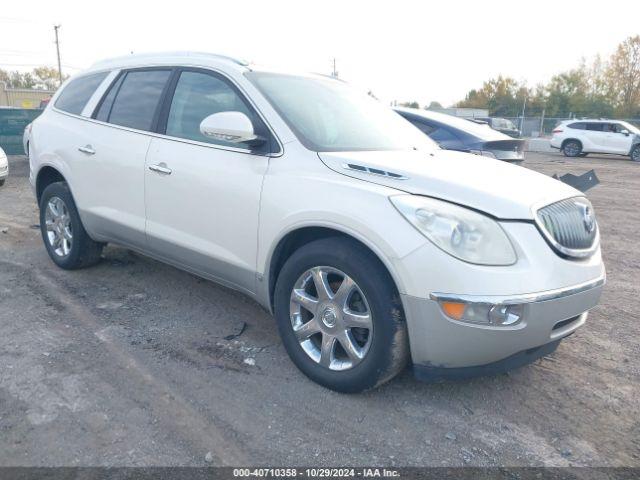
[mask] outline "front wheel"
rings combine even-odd
[[[376,257],[355,241],[338,237],[313,241],[298,250],[287,260],[278,277],[275,292],[275,315],[284,345],[294,364],[313,381],[333,390],[350,393],[358,392],[375,387],[392,378],[406,366],[409,353],[405,320],[398,293],[388,272]]]
[[[93,265],[99,261],[104,244],[93,241],[84,229],[74,201],[68,186],[65,182],[57,182],[51,184],[44,189],[40,201],[40,226],[44,244],[51,259],[60,267],[64,269],[76,269]]]
[[[632,150],[630,156],[631,159],[636,162],[640,162],[640,144],[637,144]]]

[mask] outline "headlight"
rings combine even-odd
[[[432,242],[447,253],[457,258],[470,263],[485,265],[510,265],[516,262],[517,257],[511,242],[504,231],[497,222],[487,216],[469,209],[446,202],[416,195],[401,195],[390,197],[391,202],[408,221]]]

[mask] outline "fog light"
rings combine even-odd
[[[511,326],[520,322],[523,316],[523,305],[519,304],[505,305],[501,304],[473,303],[446,301],[439,301],[440,306],[445,315],[454,320],[475,324],[497,326]]]

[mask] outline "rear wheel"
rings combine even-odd
[[[633,161],[640,162],[640,144],[637,144],[632,150],[630,156]]]
[[[74,201],[68,186],[65,182],[55,182],[46,187],[42,194],[40,202],[40,224],[43,240],[50,258],[60,267],[64,269],[76,269],[93,265],[99,261],[104,244],[93,241],[86,232],[81,221]]]
[[[396,288],[385,268],[376,257],[354,241],[336,237],[312,242],[299,249],[287,260],[278,277],[275,293],[275,315],[284,345],[294,364],[311,379],[328,388],[342,392],[358,392],[375,387],[392,378],[406,366],[408,355],[406,324]]]
[[[569,140],[563,144],[562,150],[565,156],[570,157],[579,157],[582,153],[582,147],[581,143],[575,140]]]

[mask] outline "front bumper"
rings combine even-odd
[[[477,367],[502,361],[522,352],[551,344],[556,344],[585,323],[588,311],[598,303],[605,280],[604,275],[579,285],[524,295],[496,296],[434,294],[428,299],[402,295],[408,323],[412,359],[417,370],[428,371],[434,369],[439,376],[447,369],[458,369],[466,367]],[[437,298],[450,298],[485,304],[523,304],[523,319],[513,326],[495,326],[467,323],[449,318],[443,313]],[[531,360],[538,358],[533,355],[523,355]]]

